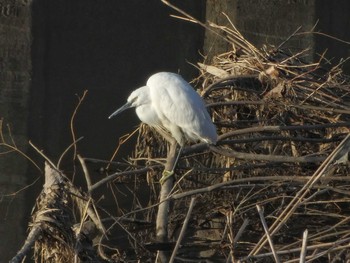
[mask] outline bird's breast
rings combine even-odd
[[[152,106],[148,105],[141,105],[136,108],[136,113],[139,118],[142,122],[147,124],[151,126],[155,126],[160,124],[160,121],[158,116]]]

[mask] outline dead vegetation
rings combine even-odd
[[[350,95],[349,79],[342,73],[341,64],[332,67],[323,56],[316,62],[306,62],[303,58],[309,51],[305,49],[293,55],[281,46],[257,49],[238,32],[232,24],[229,28],[211,24],[210,28],[220,34],[231,44],[232,49],[223,54],[219,54],[210,62],[199,63],[200,76],[196,81],[198,91],[206,101],[220,137],[216,146],[197,144],[186,147],[176,169],[176,182],[166,200],[171,202],[168,221],[168,242],[155,242],[155,220],[159,203],[159,180],[163,166],[167,151],[166,143],[148,127],[141,124],[134,153],[125,163],[112,163],[103,171],[108,174],[103,180],[91,183],[87,175],[88,194],[82,194],[84,202],[79,209],[85,211],[92,203],[101,218],[96,224],[101,231],[94,244],[97,259],[113,262],[154,262],[159,250],[168,252],[168,261],[185,262],[212,261],[231,262],[344,262],[349,259],[350,223],[349,159]],[[82,224],[95,213],[79,217],[70,216],[70,220],[55,216],[55,220],[60,220],[61,224],[49,224],[59,232],[41,230],[40,239],[34,240],[38,262],[73,262],[72,255],[78,260],[79,256],[76,249],[67,251],[58,244],[74,247],[77,241],[72,229],[74,224]],[[100,197],[95,191],[106,184],[116,203],[116,208],[108,209],[101,205],[95,206]],[[129,210],[119,207],[120,185],[133,198],[133,205]],[[47,251],[53,251],[55,246],[60,252],[71,256],[70,260],[64,257],[47,261]],[[71,214],[71,211],[56,211],[53,206],[46,216],[60,213]],[[68,199],[81,194],[69,192],[70,198],[65,191],[63,196]],[[123,242],[113,240],[112,235],[124,236]],[[98,162],[87,158],[81,158],[87,162]],[[32,228],[38,224],[36,215]],[[70,237],[61,238],[62,231]],[[40,201],[36,213],[40,214]],[[94,262],[91,255],[87,261]],[[56,241],[47,243],[47,238]]]
[[[348,158],[350,117],[349,79],[342,73],[341,64],[331,66],[323,56],[316,62],[306,62],[303,58],[310,51],[304,50],[294,54],[280,48],[269,47],[259,51],[233,27],[229,28],[211,25],[225,33],[226,38],[232,45],[232,50],[216,56],[210,64],[198,63],[201,74],[197,80],[198,92],[205,98],[220,135],[218,144],[209,148],[199,144],[187,147],[177,167],[177,180],[171,196],[174,202],[169,221],[172,236],[174,241],[186,216],[190,197],[195,195],[196,199],[191,216],[187,238],[178,253],[178,260],[188,258],[194,250],[199,258],[221,258],[222,262],[251,261],[301,262],[316,261],[342,262],[348,259],[349,223],[349,162]],[[166,156],[166,150],[162,141],[149,129],[142,125],[135,153],[135,165],[144,165],[146,159],[148,165],[155,165],[152,159],[159,156]],[[153,178],[154,171],[150,170],[147,178]]]

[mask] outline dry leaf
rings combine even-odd
[[[266,98],[278,98],[283,97],[284,92],[285,90],[285,86],[283,82],[280,82],[277,86],[265,94],[267,95],[263,96]]]
[[[197,64],[201,67],[200,68],[206,71],[212,75],[213,75],[220,78],[224,78],[229,76],[229,73],[222,69],[218,68],[214,66],[202,64],[203,63],[199,63]]]

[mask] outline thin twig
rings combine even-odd
[[[136,175],[140,174],[144,174],[148,172],[149,171],[161,168],[163,166],[161,165],[152,165],[154,166],[145,167],[135,170],[121,172],[117,172],[112,174],[97,182],[91,186],[91,191],[93,191],[97,189],[99,187],[121,176]]]
[[[308,234],[308,230],[306,229],[303,233],[302,246],[300,254],[300,263],[305,263],[306,256],[307,250],[307,242]]]
[[[277,50],[281,49],[283,45],[284,45],[293,37],[301,30],[302,26],[300,26],[289,36],[280,44],[279,45],[276,49]]]
[[[241,237],[249,223],[249,219],[246,218],[246,220],[245,218],[241,226],[236,234],[234,239],[233,242],[234,246],[238,245],[237,244],[237,243]]]
[[[76,145],[77,144],[73,143],[79,140],[76,140],[76,137],[74,129],[74,123],[75,117],[81,104],[85,98],[88,92],[88,90],[84,90],[82,97],[79,97],[77,94],[78,99],[78,103],[74,110],[70,120],[70,128],[73,142],[72,146],[74,147],[73,161],[74,160],[76,159],[76,155],[77,149]],[[56,166],[59,167],[59,165]]]
[[[79,161],[80,161],[84,174],[87,185],[87,188],[90,195],[91,192],[91,184],[92,186],[90,175],[85,162],[84,159],[84,157],[83,159],[79,153],[77,156]]]
[[[217,31],[212,29],[212,27],[210,27],[196,19],[190,15],[186,12],[172,4],[169,1],[165,0],[161,0],[163,3],[176,11],[181,14],[190,21],[198,24],[207,30],[217,35],[224,40],[229,43],[231,43],[231,42],[225,35],[221,34]]]
[[[186,231],[189,220],[194,206],[196,197],[192,197],[190,203],[188,211],[182,226],[181,231],[179,235],[174,249],[170,258],[169,263],[173,263],[174,261],[178,250]]]
[[[58,170],[58,169],[54,163],[40,150],[30,141],[29,140],[29,145],[33,147],[48,163],[53,167]]]
[[[79,138],[75,141],[72,142],[64,151],[61,155],[57,163],[57,168],[59,169],[60,167],[60,163],[61,165],[62,160],[65,155],[69,150],[70,149],[73,147],[76,149],[76,145],[79,141],[83,139],[85,137],[81,137]],[[76,154],[77,153],[74,153],[74,157]],[[74,158],[75,160],[75,157]]]
[[[265,233],[266,236],[268,241],[273,255],[276,263],[280,263],[280,260],[277,254],[276,253],[272,239],[269,233],[269,230],[264,217],[263,212],[260,206],[258,205],[256,205],[258,213],[260,217]]]
[[[292,214],[297,208],[300,204],[301,200],[306,196],[312,186],[325,174],[332,162],[336,161],[343,149],[348,149],[350,146],[350,133],[333,151],[321,165],[310,179],[304,186],[295,196],[291,202],[287,205],[283,211],[275,221],[270,227],[269,231],[271,235],[275,234],[286,221],[290,218]],[[249,255],[256,255],[261,249],[266,242],[266,235],[262,238],[261,238]]]
[[[310,125],[303,125],[281,126],[260,126],[241,129],[225,133],[219,136],[218,141],[220,141],[230,137],[245,134],[259,132],[270,132],[285,131],[290,130],[288,131],[305,130],[314,130],[327,128],[346,127],[350,127],[350,122],[339,122],[335,123],[329,123]]]
[[[336,240],[338,241],[332,242],[322,243],[314,245],[310,245],[306,247],[306,250],[309,251],[315,250],[320,251],[318,250],[324,249],[328,251],[326,252],[336,251],[334,250],[340,249],[341,245],[345,243],[347,245],[343,245],[349,247],[350,237],[349,238],[339,239]],[[264,258],[273,256],[272,252],[270,252],[266,253],[258,254],[241,258],[244,261]],[[276,252],[279,255],[284,255],[294,253],[300,253],[301,251],[301,247],[296,248],[284,250],[280,250]],[[299,259],[295,261],[299,261]]]
[[[118,144],[115,150],[110,159],[110,160],[105,169],[108,170],[113,160],[119,151],[120,147],[126,142],[138,131],[139,131],[140,127],[139,125],[134,131],[129,134],[127,134],[119,138]]]

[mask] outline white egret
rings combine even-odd
[[[210,144],[215,144],[217,141],[217,134],[216,129],[208,113],[204,102],[197,92],[178,74],[166,72],[160,72],[151,76],[148,80],[145,86],[139,88],[133,91],[127,99],[127,103],[118,109],[109,116],[109,119],[116,115],[129,108],[135,107],[137,115],[141,121],[155,128],[169,141],[169,136],[164,130],[168,131],[180,146],[179,155],[186,141],[193,142],[201,141]],[[161,180],[164,182],[166,178],[172,175],[173,171],[167,172],[165,171]]]

